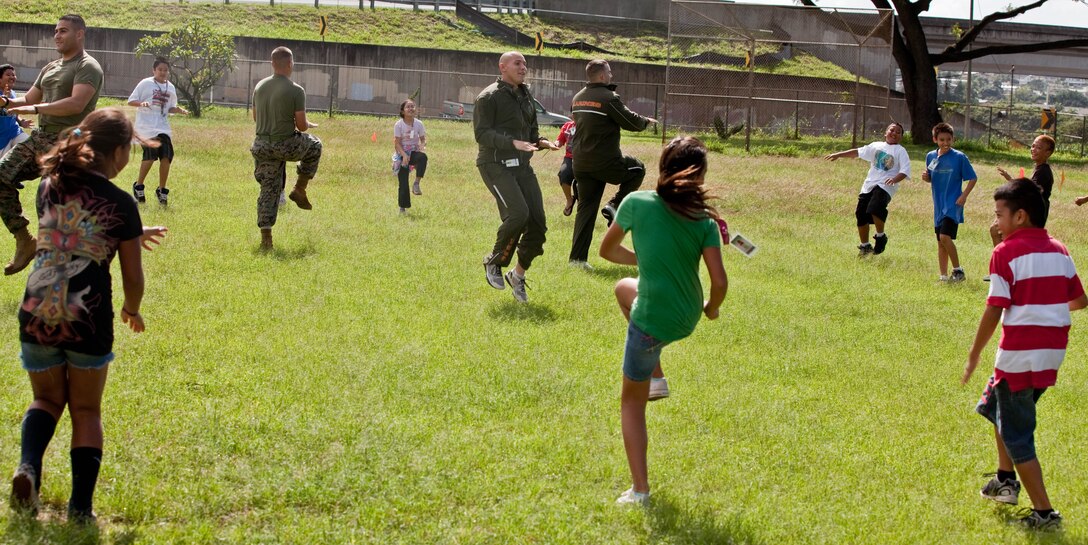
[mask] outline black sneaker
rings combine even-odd
[[[1059,512],[1053,511],[1046,515],[1041,515],[1036,511],[1032,510],[1028,515],[1020,519],[1020,523],[1026,528],[1036,530],[1055,530],[1061,527],[1062,518]]]
[[[76,509],[69,506],[67,513],[67,519],[70,524],[89,526],[95,525],[98,519],[92,509]]]
[[[146,203],[145,192],[145,187],[143,184],[133,183],[133,194],[138,203]]]
[[[873,246],[867,242],[866,243],[857,245],[859,252],[858,257],[863,258],[867,257],[873,254],[874,252]]]
[[[965,272],[961,269],[954,269],[950,277],[949,282],[962,282],[966,280]]]
[[[606,219],[608,227],[610,227],[614,220],[615,215],[616,211],[612,204],[608,203],[601,211],[602,216]]]
[[[873,250],[873,255],[878,255],[884,252],[888,243],[888,237],[886,233],[882,236],[878,236],[874,237],[875,246]]]
[[[168,199],[169,189],[165,188],[156,188],[155,194],[160,204],[164,206],[168,205]]]

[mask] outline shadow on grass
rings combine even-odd
[[[628,277],[638,277],[637,268],[626,266],[606,266],[602,267],[596,267],[590,271],[586,271],[587,274],[606,280],[617,281],[620,279]]]
[[[654,495],[647,511],[647,517],[650,527],[649,543],[692,544],[757,544],[764,543],[752,530],[746,527],[738,515],[733,515],[723,519],[710,511],[697,511],[683,508],[672,503],[666,496]]]
[[[4,532],[4,543],[43,543],[73,545],[96,545],[102,543],[129,545],[136,543],[138,536],[136,530],[124,528],[104,534],[98,525],[83,525],[70,523],[58,517],[42,520],[26,515],[12,513]]]
[[[317,254],[316,246],[312,242],[307,242],[302,245],[290,248],[284,248],[281,246],[274,246],[270,252],[264,252],[259,247],[255,247],[252,254],[259,257],[265,256],[278,261],[299,260]]]
[[[557,319],[557,315],[551,308],[530,303],[526,304],[520,303],[512,300],[508,300],[501,303],[492,305],[488,311],[488,315],[493,319],[505,321],[523,321],[533,323],[546,323],[553,322]]]

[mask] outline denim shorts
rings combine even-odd
[[[23,368],[29,372],[42,372],[59,365],[66,364],[81,369],[102,369],[114,359],[114,353],[111,352],[105,355],[90,355],[71,351],[55,347],[23,342],[21,346],[21,352],[20,356]]]
[[[1007,381],[1001,381],[995,385],[992,375],[976,407],[976,411],[994,424],[1005,445],[1008,454],[1015,464],[1029,462],[1035,459],[1034,431],[1036,426],[1036,403],[1047,388],[1036,389],[1028,388],[1014,392],[1010,391]]]
[[[642,382],[649,379],[654,369],[660,361],[661,350],[670,342],[663,342],[640,330],[634,323],[630,322],[628,328],[623,363],[623,374],[629,379],[636,382]]]

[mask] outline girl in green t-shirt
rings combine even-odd
[[[701,315],[715,320],[727,290],[727,276],[722,263],[717,211],[706,203],[709,196],[704,186],[707,164],[707,149],[697,138],[682,136],[674,139],[664,148],[659,165],[659,177],[656,190],[632,193],[622,203],[601,244],[600,257],[619,264],[639,266],[639,278],[623,278],[616,284],[615,293],[620,309],[629,323],[624,357],[621,402],[621,427],[633,485],[616,500],[620,504],[647,503],[649,496],[647,469],[647,436],[645,415],[652,375],[661,376],[660,353],[666,345],[690,335]],[[699,257],[706,263],[711,281],[710,298],[704,302],[699,276]],[[627,231],[631,232],[636,252],[622,245]]]

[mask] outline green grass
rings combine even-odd
[[[959,242],[969,281],[960,285],[937,284],[929,191],[920,181],[908,182],[893,201],[887,254],[858,262],[852,212],[865,162],[714,154],[710,183],[731,226],[761,246],[753,260],[725,251],[731,287],[719,321],[701,323],[694,334],[664,351],[673,397],[649,408],[651,509],[619,509],[611,502],[629,483],[619,430],[618,402],[624,323],[611,295],[614,281],[637,272],[593,258],[590,274],[566,267],[573,220],[561,215],[562,197],[555,179],[561,156],[550,152],[534,159],[550,220],[546,252],[531,268],[528,306],[486,285],[480,265],[499,224],[494,201],[477,176],[471,132],[464,123],[427,121],[431,167],[410,217],[397,216],[395,179],[389,172],[391,118],[314,116],[326,153],[311,191],[311,213],[288,206],[278,218],[275,253],[259,255],[250,145],[252,128],[243,111],[212,108],[203,119],[174,118],[176,159],[169,209],[145,204],[143,221],[172,229],[164,245],[145,256],[147,332],[138,336],[120,327],[104,403],[106,453],[95,505],[101,521],[97,536],[62,524],[69,483],[65,420],[45,460],[44,512],[36,523],[18,519],[0,507],[0,541],[12,543],[724,543],[1076,543],[1088,540],[1088,477],[1082,468],[1088,393],[1085,313],[1075,314],[1072,340],[1059,385],[1043,398],[1038,443],[1051,496],[1068,521],[1064,535],[1038,538],[1005,524],[1010,513],[978,499],[977,490],[995,463],[991,433],[973,410],[986,370],[964,389],[957,382],[984,301],[991,191],[998,179],[988,173],[971,199]],[[0,468],[16,467],[20,420],[30,395],[17,361],[14,314],[23,292],[25,274],[0,281],[0,304],[11,316],[0,381]],[[1051,229],[1083,263],[1088,241],[1073,195],[1088,193],[1085,168],[1076,167],[1052,204]],[[625,148],[654,168],[660,143],[651,137],[625,137]],[[133,164],[115,182],[126,189],[135,177]],[[32,204],[33,184],[21,194],[26,208]]]
[[[166,2],[162,0],[28,0],[0,4],[0,21],[35,23],[48,22],[65,13],[74,12],[83,14],[91,27],[131,29],[169,29],[195,21],[203,22],[222,33],[230,35],[307,40],[318,40],[318,16],[327,15],[329,19],[328,41],[333,42],[475,51],[505,52],[511,48],[510,44],[484,35],[474,26],[448,11],[393,9],[362,10],[349,6],[316,8],[304,5],[280,5]],[[602,32],[599,25],[573,22],[553,22],[523,15],[500,15],[499,20],[530,35],[541,30],[548,42],[570,42],[580,39],[617,54],[613,60],[647,62],[642,57],[661,57],[667,48],[667,29],[661,24],[609,25],[610,30]],[[759,72],[853,80],[855,76],[838,66],[800,52],[792,59],[756,67]],[[723,41],[697,41],[685,45],[678,55],[684,56],[711,51],[743,56],[743,46]],[[555,57],[596,58],[600,54],[546,48],[542,54]],[[757,53],[772,51],[772,46],[761,45]]]

